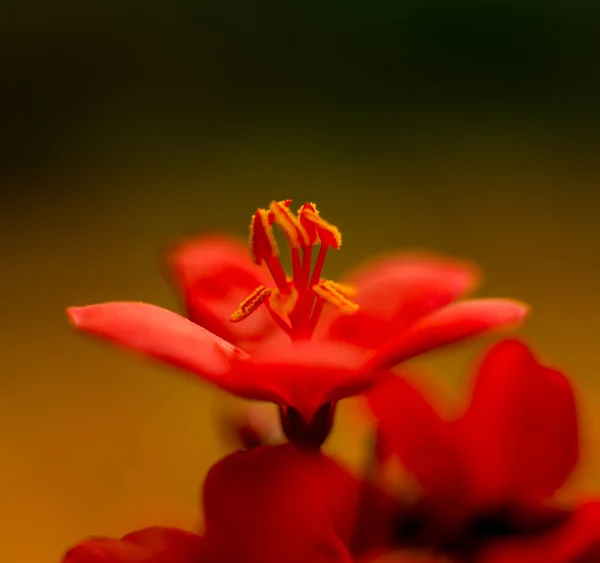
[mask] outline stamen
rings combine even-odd
[[[309,246],[303,249],[303,254],[301,268],[301,275],[299,278],[299,280],[303,289],[304,290],[308,289],[309,283],[312,259],[312,246]]]
[[[317,213],[316,204],[307,202],[298,210],[298,218],[306,233],[308,237],[310,245],[314,245],[318,240],[318,236],[316,226],[314,222],[307,219],[306,212]]]
[[[315,263],[311,277],[310,281],[309,286],[314,288],[319,283],[329,245],[321,245]]]
[[[298,291],[293,287],[290,292],[286,294],[283,293],[277,289],[271,293],[269,301],[270,306],[272,310],[281,316],[288,315],[295,309],[298,298]]]
[[[241,303],[236,311],[231,315],[230,320],[232,322],[240,322],[248,317],[264,303],[265,303],[271,294],[272,290],[263,286],[259,286],[252,294]]]
[[[308,328],[311,334],[315,329],[322,312],[324,307],[325,301],[321,296],[317,296],[310,318]]]
[[[251,220],[250,227],[250,250],[256,264],[260,265],[268,258],[276,258],[279,253],[278,246],[274,236],[272,224],[273,218],[270,211],[263,209],[257,209]]]
[[[354,285],[336,282],[331,280],[327,280],[327,284],[346,297],[349,298],[356,296],[358,292],[357,288]]]
[[[310,245],[309,237],[304,228],[296,216],[290,211],[285,202],[277,202],[273,201],[270,205],[270,210],[273,214],[275,221],[283,231],[292,249],[296,249]]]
[[[277,257],[266,257],[265,260],[266,264],[277,287],[282,293],[286,294],[290,294],[290,285],[287,279],[285,272],[281,263]]]
[[[358,304],[351,301],[333,286],[335,285],[325,279],[313,287],[314,292],[321,298],[335,306],[342,312],[346,314],[353,314],[357,312],[359,308]]]
[[[297,248],[293,248],[291,252],[292,256],[292,263],[293,279],[297,287],[301,290],[306,290],[303,278],[302,265],[300,259],[299,251]]]
[[[340,249],[342,242],[341,233],[337,227],[328,222],[323,219],[314,204],[305,204],[300,210],[300,221],[309,236],[312,234],[310,224],[314,225],[317,235],[322,245],[331,246],[336,249]]]
[[[279,327],[287,334],[291,337],[293,336],[293,330],[291,326],[275,311],[273,309],[268,301],[266,301],[265,305],[268,311],[272,318]]]

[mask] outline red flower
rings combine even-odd
[[[289,443],[274,447],[261,446],[247,452],[235,452],[211,467],[204,484],[205,531],[203,536],[167,528],[152,528],[129,534],[121,540],[99,539],[87,541],[70,550],[62,563],[282,563],[352,563],[352,557],[348,547],[356,519],[359,482],[329,458],[317,452],[300,450]]]
[[[258,209],[251,221],[251,250],[256,264],[266,264],[275,285],[269,288],[254,266],[242,258],[232,242],[213,238],[198,245],[186,244],[174,253],[175,272],[186,296],[190,320],[163,309],[142,303],[115,302],[69,309],[70,318],[78,329],[107,339],[193,373],[240,397],[273,402],[280,405],[285,432],[294,442],[320,446],[330,429],[335,401],[364,391],[374,383],[380,370],[428,350],[498,327],[519,322],[526,316],[526,306],[510,300],[482,299],[449,304],[473,284],[473,271],[463,265],[444,261],[402,257],[381,263],[356,279],[364,293],[353,303],[351,288],[320,277],[328,249],[341,247],[341,236],[337,228],[323,220],[313,204],[304,204],[296,216],[289,211],[290,200],[272,203],[269,210]],[[274,223],[282,228],[291,249],[293,276],[288,278],[278,257],[279,250],[273,234]],[[231,294],[237,296],[255,283],[259,284],[229,317],[233,323],[225,327],[225,305]],[[334,305],[335,312],[317,333],[318,322],[325,304]],[[253,323],[247,331],[231,328],[248,319]],[[351,330],[340,316],[357,315]],[[312,266],[312,247],[320,242],[319,251]],[[223,276],[222,281],[210,275],[210,271]],[[245,347],[247,351],[225,339],[229,338]],[[271,328],[265,322],[270,316]]]
[[[390,374],[387,382],[369,393],[370,406],[378,421],[378,452],[382,462],[397,456],[422,487],[421,503],[412,522],[406,522],[413,528],[408,535],[418,536],[431,547],[458,553],[479,553],[485,563],[510,561],[564,563],[577,560],[575,554],[589,554],[600,543],[600,511],[596,502],[589,508],[580,507],[571,514],[549,504],[553,494],[568,478],[578,459],[578,435],[575,402],[570,384],[562,374],[537,362],[525,345],[509,339],[492,347],[478,371],[469,405],[461,417],[446,421],[420,393],[404,379]],[[546,553],[548,558],[533,558],[534,553]]]
[[[205,556],[202,536],[193,533],[177,529],[157,526],[140,530],[129,534],[118,540],[107,538],[101,538],[89,540],[74,547],[64,556],[63,563],[204,563],[208,561]]]

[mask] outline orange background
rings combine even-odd
[[[431,84],[420,79],[408,99],[400,79],[341,106],[338,97],[373,78],[353,71],[339,52],[322,44],[307,63],[329,53],[332,73],[308,75],[311,97],[291,96],[295,82],[264,72],[256,75],[237,62],[238,81],[216,83],[223,51],[204,56],[214,66],[193,66],[201,47],[187,55],[195,78],[187,80],[189,68],[168,66],[182,59],[174,49],[176,33],[163,43],[147,37],[138,45],[131,21],[121,14],[124,32],[108,21],[106,37],[97,21],[91,43],[83,41],[84,29],[66,20],[33,31],[15,23],[0,47],[12,65],[3,76],[12,96],[1,169],[6,191],[0,213],[2,236],[2,325],[0,383],[0,542],[3,560],[28,563],[56,561],[67,546],[89,535],[119,535],[137,527],[159,523],[193,527],[199,519],[198,491],[207,468],[229,449],[215,429],[220,410],[231,401],[203,383],[88,340],[74,332],[66,321],[64,307],[108,300],[141,300],[176,309],[179,303],[158,269],[160,252],[169,243],[190,232],[218,229],[245,236],[250,213],[274,199],[316,200],[325,217],[342,228],[344,247],[327,262],[327,275],[333,277],[375,253],[399,249],[425,248],[478,261],[488,278],[479,295],[517,297],[532,304],[533,316],[520,333],[546,361],[566,371],[572,377],[581,407],[583,460],[570,492],[600,490],[600,253],[599,146],[593,105],[586,105],[587,69],[571,43],[567,54],[580,66],[558,65],[550,30],[531,67],[538,72],[529,85],[526,70],[513,61],[507,68],[472,64],[476,45],[462,54],[431,43],[432,31],[410,39],[425,50],[420,70],[432,70]],[[488,339],[428,356],[425,376],[455,401],[467,390],[469,370]],[[359,463],[365,434],[351,406],[345,406],[328,449],[351,463]],[[554,15],[570,39],[580,34],[579,23]],[[172,25],[192,41],[195,29],[179,14]],[[364,54],[363,67],[378,72],[376,51]],[[230,30],[231,50],[243,52],[242,40]],[[51,52],[45,47],[50,38],[71,47]],[[127,82],[139,59],[148,71]],[[440,15],[437,20],[458,23],[464,15]],[[527,37],[508,21],[498,27]],[[401,60],[394,72],[415,71]],[[74,75],[88,88],[73,91]],[[94,43],[114,50],[93,52]],[[499,82],[489,82],[495,71],[502,72]],[[332,30],[331,45],[343,35]],[[176,105],[182,91],[187,105]],[[318,91],[325,75],[326,93]],[[523,44],[519,56],[532,52]]]

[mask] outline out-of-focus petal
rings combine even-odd
[[[78,330],[97,336],[179,368],[189,371],[223,388],[235,392],[237,383],[231,370],[232,358],[239,360],[247,356],[242,351],[203,328],[177,314],[153,305],[133,302],[113,302],[81,307],[71,307],[68,311],[71,321]]]
[[[475,503],[487,505],[510,501],[540,500],[548,497],[562,485],[576,464],[578,455],[578,437],[575,401],[570,384],[562,374],[539,364],[529,349],[521,341],[507,340],[494,346],[487,354],[480,368],[474,386],[471,404],[464,416],[465,443],[471,471],[471,490]]]
[[[383,462],[391,457],[397,457],[403,465],[416,479],[423,490],[424,495],[437,501],[446,502],[454,495],[462,495],[463,471],[461,453],[457,448],[452,427],[446,423],[425,396],[403,377],[387,372],[384,382],[379,384],[367,393],[368,404],[377,422],[378,454]]]
[[[63,563],[202,563],[207,562],[203,552],[203,538],[196,534],[175,528],[155,526],[132,532],[119,540],[105,538],[88,540],[72,548],[63,559]]]
[[[359,290],[354,300],[360,307],[359,317],[338,315],[327,313],[321,322],[327,326],[328,333],[331,337],[360,345],[376,346],[392,329],[397,332],[404,330],[421,318],[445,306],[474,289],[479,282],[479,272],[475,266],[465,262],[428,255],[401,254],[371,262],[349,278],[349,282]],[[379,329],[374,333],[375,324]]]
[[[520,539],[501,539],[480,554],[477,563],[597,563],[600,559],[600,501],[594,501],[583,504],[576,509],[568,520],[561,526],[544,534]]]
[[[142,548],[133,544],[119,540],[111,539],[93,539],[82,543],[69,550],[63,559],[61,563],[154,563],[152,560],[152,555],[147,554]]]
[[[270,284],[267,272],[253,263],[250,257],[247,245],[236,239],[219,235],[213,235],[184,240],[170,251],[167,258],[168,267],[175,285],[184,297],[188,318],[226,340],[247,351],[275,326],[266,310],[260,309],[256,311],[242,323],[229,323],[230,316],[238,307],[258,286]]]
[[[398,551],[380,552],[363,556],[356,559],[356,563],[454,563],[454,561],[441,556],[436,556],[426,551],[421,552],[410,550],[404,550],[402,551]]]
[[[274,447],[259,447],[247,452],[237,452],[221,460],[209,471],[204,488],[204,503],[206,528],[205,539],[211,560],[215,563],[228,563],[238,561],[246,563],[339,563],[351,563],[350,555],[337,533],[332,510],[327,501],[329,480],[322,455],[316,452],[302,451],[289,444]]]
[[[155,526],[136,531],[126,535],[121,540],[138,546],[154,557],[153,562],[160,563],[203,563],[207,561],[204,555],[204,544],[202,536],[188,531],[170,527]]]
[[[373,363],[380,367],[391,367],[401,362],[430,350],[463,340],[494,329],[512,327],[521,323],[528,314],[528,307],[524,304],[514,300],[495,298],[467,300],[449,305],[424,318],[413,325],[406,332],[402,332],[390,339],[379,348]]]
[[[235,368],[240,382],[247,381],[248,398],[270,401],[296,408],[308,422],[323,404],[357,394],[369,388],[377,375],[363,369],[372,354],[370,351],[339,343],[328,341],[291,341],[265,342],[248,361],[242,361]]]

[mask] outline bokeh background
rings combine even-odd
[[[207,468],[229,449],[215,429],[220,409],[232,406],[222,394],[200,383],[87,340],[71,331],[63,313],[66,305],[121,299],[143,300],[176,309],[179,302],[160,273],[159,258],[164,247],[184,234],[220,229],[244,236],[251,212],[273,199],[314,200],[345,235],[343,251],[328,261],[328,275],[335,276],[375,252],[422,247],[479,261],[488,277],[480,295],[512,295],[532,303],[533,317],[521,332],[545,359],[571,374],[581,406],[584,461],[567,492],[600,491],[600,204],[599,181],[600,7],[591,2],[405,0],[398,2],[202,2],[35,2],[3,5],[0,20],[0,183],[4,189],[0,206],[2,334],[0,342],[0,544],[4,561],[54,563],[67,546],[88,535],[119,535],[138,526],[160,523],[193,527],[198,520],[198,489]],[[427,357],[424,377],[456,403],[468,389],[468,370],[489,339]],[[349,463],[359,464],[365,435],[350,404],[343,411],[329,449]]]

